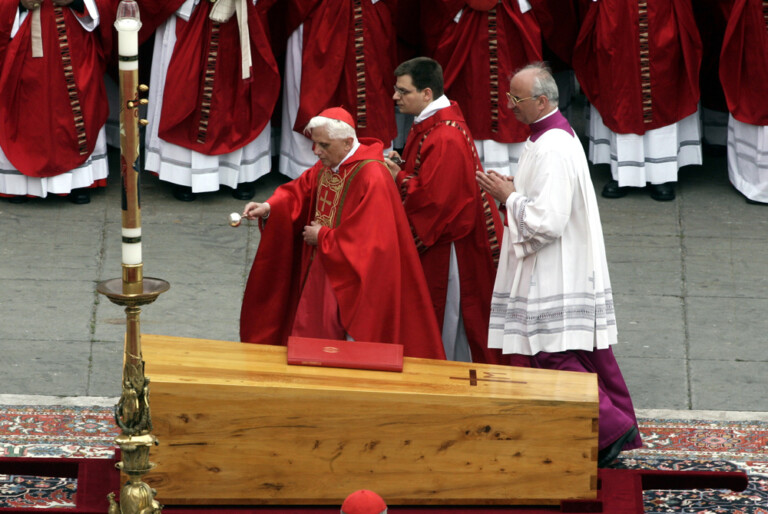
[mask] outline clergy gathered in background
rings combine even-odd
[[[751,203],[768,203],[765,157],[765,111],[759,91],[765,84],[766,6],[762,0],[326,0],[166,0],[137,0],[142,15],[142,69],[150,84],[149,125],[143,133],[145,168],[158,176],[175,198],[186,202],[224,187],[237,199],[251,199],[258,179],[272,171],[294,179],[313,164],[312,144],[302,131],[309,119],[327,107],[344,107],[353,115],[359,135],[381,139],[386,150],[402,150],[414,117],[401,113],[392,100],[392,73],[398,63],[418,55],[435,59],[444,69],[446,94],[460,105],[483,166],[513,177],[528,130],[504,109],[505,82],[518,68],[542,58],[551,62],[561,94],[561,107],[568,105],[575,92],[586,100],[581,140],[587,140],[589,161],[610,166],[612,178],[601,189],[605,198],[621,198],[634,189],[645,188],[656,201],[672,201],[681,167],[700,165],[707,150],[728,154],[727,174],[733,187]],[[106,95],[102,77],[114,77],[117,62],[112,25],[118,0],[6,0],[0,6],[0,111],[0,196],[15,202],[66,194],[73,203],[88,203],[92,189],[107,184],[105,113],[111,110],[113,123],[119,111],[117,94]]]

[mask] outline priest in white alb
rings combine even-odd
[[[565,118],[559,111],[557,85],[545,65],[537,63],[526,66],[511,78],[507,104],[518,120],[530,126],[531,134],[521,155],[516,176],[512,179],[493,171],[477,173],[478,184],[506,207],[506,220],[500,260],[493,293],[488,341],[489,347],[502,349],[503,353],[529,355],[534,367],[597,374],[599,393],[598,466],[608,466],[621,451],[639,447],[641,443],[631,398],[611,348],[617,341],[616,321],[598,207],[583,147]]]

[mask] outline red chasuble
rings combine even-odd
[[[67,172],[82,165],[93,152],[99,132],[107,119],[108,106],[103,77],[106,65],[105,40],[99,30],[87,32],[77,20],[77,14],[69,7],[56,7],[50,2],[44,2],[40,8],[43,57],[32,57],[30,36],[32,16],[28,15],[13,39],[0,45],[2,68],[0,72],[0,145],[8,159],[22,174],[33,177],[51,177]],[[13,10],[3,6],[0,35],[9,35],[18,4],[13,4]],[[110,2],[97,2],[101,13],[100,27],[106,32],[112,25]]]
[[[288,13],[288,34],[292,32],[303,22],[303,50],[301,76],[300,104],[293,130],[301,133],[311,118],[324,109],[330,107],[343,107],[354,116],[358,137],[372,137],[389,143],[397,136],[392,99],[396,50],[396,28],[393,20],[395,0],[381,0],[374,4],[369,0],[289,0]]]
[[[504,0],[495,4],[489,10],[475,10],[461,0],[422,0],[422,16],[425,34],[426,54],[438,61],[443,67],[446,95],[463,107],[468,125],[476,139],[509,143],[524,142],[529,133],[528,127],[516,119],[512,110],[508,109],[506,96],[510,78],[516,70],[531,62],[542,60],[541,36],[537,23],[531,12],[521,13],[518,0]],[[458,23],[452,21],[461,8],[463,12]]]
[[[720,59],[720,79],[722,83],[729,109],[735,119],[744,123],[761,126],[768,125],[768,50],[768,2],[761,0],[735,0],[729,18]]]
[[[165,81],[164,98],[159,127],[159,137],[166,141],[208,155],[219,155],[229,153],[243,147],[258,137],[270,119],[279,95],[280,77],[267,34],[266,13],[272,1],[260,0],[255,6],[248,0],[248,24],[251,44],[252,64],[252,77],[243,81],[241,74],[241,55],[238,23],[236,15],[224,23],[213,22],[208,18],[213,4],[207,1],[202,2],[195,8],[188,23],[178,18],[176,24],[177,39]]]
[[[487,342],[491,300],[503,229],[496,205],[492,198],[481,193],[475,179],[475,170],[482,170],[482,166],[476,156],[471,134],[458,105],[453,101],[450,107],[442,109],[426,120],[412,126],[403,154],[405,168],[398,174],[397,179],[406,213],[417,245],[439,326],[442,326],[445,307],[451,242],[455,245],[459,269],[462,313],[473,362],[503,363],[501,350],[488,349]]]
[[[341,165],[337,176],[319,162],[295,180],[278,188],[270,199],[271,214],[263,226],[261,239],[246,287],[241,314],[241,341],[270,344],[285,344],[292,329],[300,296],[313,260],[319,260],[331,284],[344,330],[355,340],[403,344],[405,356],[444,359],[445,355],[424,279],[402,205],[391,176],[381,161],[383,149],[381,142],[364,138],[358,151]],[[302,231],[313,219],[322,224],[316,247],[303,243]],[[379,161],[363,163],[370,159]]]
[[[691,6],[691,0],[580,0],[587,8],[573,55],[573,66],[578,80],[588,99],[599,111],[606,126],[616,133],[638,134],[675,123],[696,112],[699,99],[699,72],[702,56],[702,47]]]

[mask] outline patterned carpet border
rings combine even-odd
[[[721,514],[768,514],[768,421],[716,421],[677,419],[639,419],[639,426],[645,444],[642,448],[622,454],[615,467],[631,469],[746,471],[750,478],[749,488],[741,493],[726,491],[646,491],[644,495],[645,511],[651,514],[674,513]],[[114,439],[120,433],[115,425],[111,407],[92,406],[0,406],[0,457],[47,457],[108,458],[114,454]],[[0,475],[0,507],[50,507],[73,506],[77,481],[59,478],[29,477]]]

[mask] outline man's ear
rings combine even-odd
[[[424,93],[426,97],[427,102],[429,103],[433,101],[434,101],[434,94],[432,89],[428,87],[422,90],[422,93]]]

